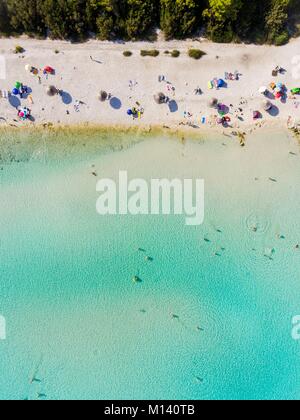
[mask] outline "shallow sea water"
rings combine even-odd
[[[291,340],[292,317],[300,313],[300,251],[294,248],[300,243],[300,151],[296,141],[284,132],[262,132],[249,138],[246,149],[241,149],[231,138],[181,142],[165,137],[136,138],[132,147],[96,148],[74,142],[70,154],[68,147],[48,140],[47,134],[39,147],[26,148],[26,136],[10,148],[2,143],[0,173],[0,312],[7,320],[7,340],[0,342],[0,399],[266,399],[300,398],[300,342]],[[127,170],[131,178],[203,178],[205,182],[205,223],[198,227],[187,227],[183,216],[127,216],[101,217],[96,212],[96,172],[99,178],[117,178],[119,170]],[[131,278],[138,274],[142,282],[134,285]],[[149,255],[154,261],[145,261]]]

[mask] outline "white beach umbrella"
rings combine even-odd
[[[264,94],[268,91],[266,90],[268,90],[266,86],[262,86],[261,88],[260,86],[259,93]]]
[[[25,70],[28,72],[31,72],[32,66],[30,64],[26,64],[25,66]]]

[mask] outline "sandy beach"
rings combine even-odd
[[[288,45],[281,47],[248,45],[214,44],[206,41],[160,42],[153,44],[144,42],[120,44],[109,42],[90,41],[83,44],[73,44],[63,41],[35,40],[23,37],[16,39],[2,39],[0,52],[5,57],[6,69],[6,78],[0,81],[0,88],[11,91],[17,80],[30,88],[32,104],[28,99],[13,96],[8,100],[0,99],[0,125],[13,125],[23,127],[27,124],[43,125],[49,123],[56,125],[69,125],[86,124],[106,126],[141,127],[157,126],[174,129],[185,125],[204,130],[210,127],[215,127],[219,130],[224,130],[223,126],[216,126],[217,111],[208,107],[209,100],[214,97],[229,107],[230,129],[248,130],[265,125],[276,124],[286,126],[288,118],[292,116],[292,122],[300,118],[300,98],[290,98],[289,89],[300,86],[294,61],[300,49],[300,39],[292,40]],[[287,101],[271,100],[274,105],[272,112],[265,112],[262,108],[263,95],[258,92],[261,86],[269,86],[271,82],[281,82],[288,87]],[[228,81],[228,87],[210,90],[207,83],[216,77],[224,79],[225,72],[240,72],[239,81]],[[34,121],[28,122],[19,121],[16,109],[19,105],[30,107]],[[171,104],[156,105],[153,95],[161,91],[171,98]],[[189,58],[187,52],[190,48],[199,48],[207,54],[199,61]],[[143,58],[140,54],[141,49],[155,49],[160,50],[160,56],[155,58]],[[62,96],[48,97],[45,90],[50,84],[64,92]],[[127,115],[127,110],[133,107],[145,110],[141,118],[134,119]],[[112,95],[112,99],[102,103],[97,96],[102,89]],[[286,73],[272,78],[272,71],[277,65],[286,69]],[[40,70],[39,76],[34,76],[25,70],[26,63]],[[165,54],[166,50],[172,51],[177,48],[181,53],[180,58],[173,58]],[[46,66],[55,68],[55,75],[44,76],[42,69]],[[257,110],[262,112],[262,119],[254,122],[252,113]],[[15,45],[21,45],[26,52],[18,55],[14,53]],[[127,58],[122,55],[127,49],[134,54]],[[202,89],[203,95],[194,95],[197,88]],[[165,76],[165,81],[159,83],[159,76]]]

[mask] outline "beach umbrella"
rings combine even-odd
[[[267,90],[268,91],[267,87],[263,86],[259,89],[259,93],[264,94],[266,94]]]
[[[218,87],[218,79],[216,78],[214,78],[212,82],[213,82],[214,87],[217,89]]]
[[[295,94],[299,95],[300,93],[300,88],[293,88],[292,90],[291,88],[291,92],[293,95],[297,95]]]
[[[51,67],[50,66],[46,66],[44,69],[44,73],[53,74],[54,74],[55,70]]]
[[[160,92],[161,93],[159,93],[155,95],[154,94],[154,99],[157,104],[161,104],[166,103],[167,99],[167,98],[164,94]]]
[[[19,89],[15,88],[12,90],[13,95],[18,95],[19,93]]]
[[[266,100],[267,101],[263,101],[262,105],[264,110],[267,111],[271,110],[273,106],[273,105],[270,101]]]
[[[58,92],[58,91],[55,86],[51,85],[52,86],[48,86],[46,90],[47,95],[50,96],[54,96],[59,93]]]
[[[225,86],[225,81],[223,79],[219,79],[218,82],[218,86],[216,87],[221,88]]]
[[[16,82],[15,87],[16,89],[20,89],[22,87],[22,83],[20,82]]]
[[[218,111],[221,116],[224,116],[227,112],[228,110],[225,104],[219,104],[218,107]]]
[[[99,95],[99,99],[101,102],[105,102],[107,100],[108,96],[107,92],[103,91],[100,91]]]
[[[37,75],[39,71],[38,70],[38,69],[28,64],[25,66],[25,70],[33,75]]]
[[[218,99],[216,98],[212,98],[209,102],[208,104],[210,106],[208,107],[215,108],[218,106]]]

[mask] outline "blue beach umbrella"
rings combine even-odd
[[[218,81],[218,88],[222,88],[225,84],[224,80],[220,79]]]
[[[12,90],[13,95],[18,95],[19,93],[19,89],[15,88]]]

